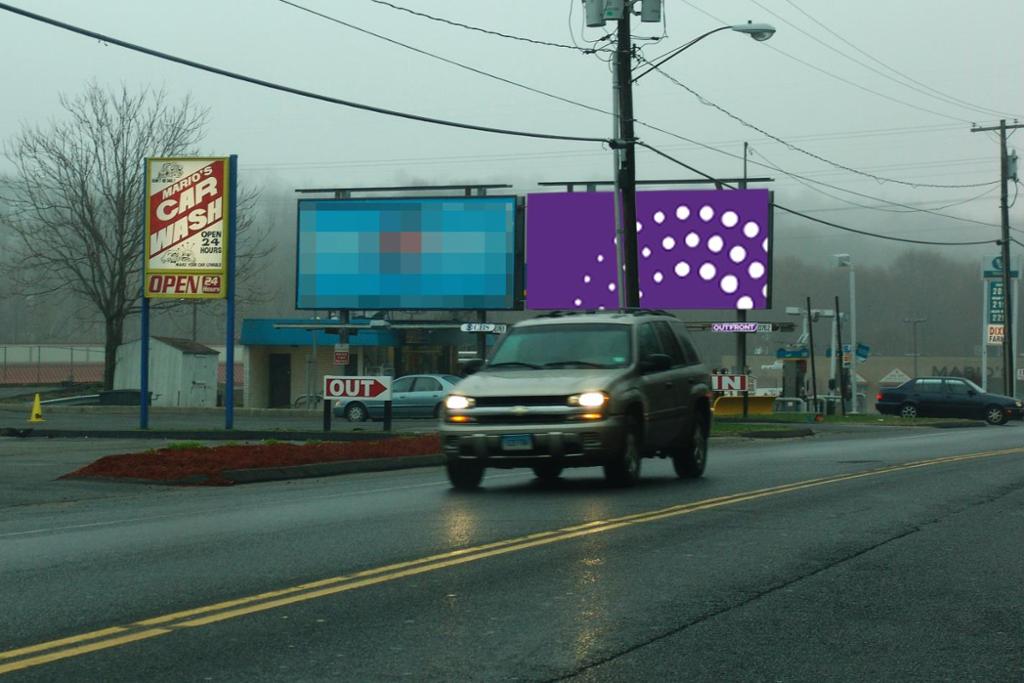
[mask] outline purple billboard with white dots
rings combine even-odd
[[[770,307],[771,219],[769,190],[751,190],[637,191],[637,236],[640,303],[643,308],[672,309],[761,309]],[[618,307],[613,193],[605,192],[528,194],[526,210],[526,308],[531,309],[613,309]]]

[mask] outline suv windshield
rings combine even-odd
[[[488,363],[488,367],[504,366],[509,368],[578,367],[612,368],[626,366],[631,360],[630,325],[590,323],[584,324],[559,324],[513,328],[501,343]]]

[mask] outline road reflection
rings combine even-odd
[[[607,587],[603,585],[607,539],[599,537],[591,537],[583,541],[578,558],[573,562],[572,588],[575,606],[573,624],[575,630],[572,653],[577,665],[590,660],[593,654],[609,630],[609,623]]]

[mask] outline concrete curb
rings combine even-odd
[[[290,441],[341,441],[386,440],[390,438],[419,435],[407,432],[346,432],[300,431],[220,430],[212,431],[154,430],[68,430],[37,428],[6,428],[0,428],[0,436],[20,437],[69,438],[161,439],[165,440],[202,441],[260,441],[267,440]]]
[[[800,428],[798,429],[776,430],[750,431],[740,432],[739,436],[747,438],[758,439],[772,439],[795,438],[815,436],[815,432],[811,429],[807,428]]]
[[[393,457],[340,461],[275,468],[261,468],[224,471],[221,476],[226,479],[238,484],[302,478],[320,477],[363,472],[370,472],[442,465],[445,457],[441,454],[431,454],[429,455]]]
[[[355,459],[291,466],[243,469],[222,471],[219,477],[234,484],[241,484],[332,476],[356,473],[385,471],[412,468],[439,466],[445,464],[444,454],[428,454],[426,455]],[[176,480],[158,480],[112,477],[81,477],[93,481],[171,486],[202,485],[207,481],[208,475],[193,475]],[[750,432],[735,435],[711,436],[715,440],[750,438],[787,438],[811,436],[815,433],[809,429],[793,429],[795,430]],[[358,435],[361,440],[376,435]]]
[[[106,405],[44,404],[43,408],[44,414],[51,412],[58,413],[139,415],[140,406]],[[233,412],[234,417],[266,417],[284,415],[294,416],[299,415],[322,415],[322,408],[310,409],[284,408],[245,408],[236,406]],[[225,410],[224,406],[210,407],[183,407],[149,406],[149,415],[175,415],[208,414],[223,415]],[[33,400],[23,401],[0,401],[0,410],[23,412],[30,410]]]

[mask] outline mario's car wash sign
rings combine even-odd
[[[226,294],[228,226],[229,180],[229,159],[225,157],[211,158],[149,158],[146,162],[147,202],[145,224],[145,297],[187,299],[225,298]]]

